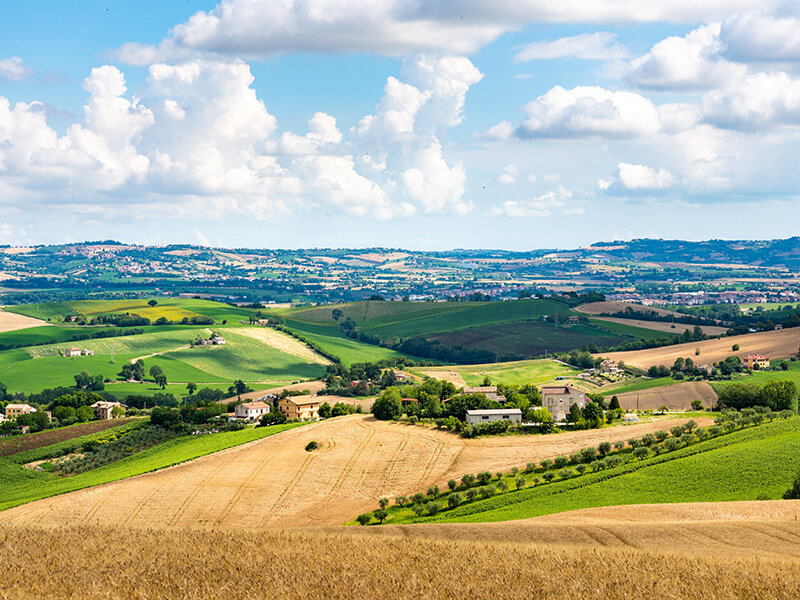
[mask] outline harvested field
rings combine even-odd
[[[464,523],[409,525],[387,525],[380,528],[364,528],[364,534],[394,534],[417,538],[525,543],[534,540],[545,545],[566,545],[673,552],[690,555],[713,555],[717,553],[740,558],[794,559],[800,555],[800,501],[777,501],[722,502],[616,506],[570,511],[529,519],[491,523]]]
[[[610,322],[662,332],[674,334],[682,334],[685,329],[693,330],[694,326],[685,324],[675,323],[673,328],[673,323],[653,321],[645,321],[641,320],[611,317],[595,317],[596,320]],[[711,336],[723,335],[727,330],[727,328],[718,326],[702,325],[701,328],[704,334]]]
[[[277,532],[175,531],[165,536],[162,531],[76,526],[56,530],[2,526],[1,560],[5,570],[1,589],[5,597],[23,600],[43,598],[195,598],[232,600],[269,597],[281,599],[404,598],[479,598],[571,600],[582,598],[627,599],[657,597],[666,599],[769,600],[800,597],[800,562],[794,559],[775,560],[731,557],[726,543],[729,531],[722,532],[716,553],[688,556],[623,548],[595,548],[541,544],[529,538],[517,543],[509,543],[519,537],[508,527],[509,540],[483,542],[469,530],[457,539],[411,539],[386,533],[380,528],[340,529],[333,533],[287,531]],[[795,531],[766,528],[762,544],[781,536],[787,546],[797,536]],[[57,567],[41,557],[59,557]],[[369,529],[375,529],[378,535],[362,535]],[[686,545],[696,536],[689,530]],[[235,565],[246,565],[246,575]]]
[[[589,303],[577,306],[574,310],[590,315],[611,314],[621,311],[625,311],[629,308],[637,312],[654,312],[661,316],[687,317],[684,314],[661,308],[633,303],[618,301],[606,301],[604,302],[597,302]]]
[[[13,455],[24,451],[36,449],[83,436],[103,431],[107,429],[123,425],[134,420],[133,418],[126,419],[114,419],[89,422],[42,432],[0,439],[0,457]]]
[[[293,384],[276,387],[272,387],[242,394],[240,397],[244,400],[248,400],[259,399],[270,394],[280,394],[283,390],[296,391],[307,391],[314,395],[325,388],[326,384],[321,381],[311,381]],[[226,399],[221,402],[226,403],[230,401]]]
[[[50,325],[45,321],[18,314],[0,310],[0,333],[7,332],[36,327]]]
[[[722,360],[732,355],[741,356],[757,353],[773,358],[788,357],[796,354],[800,343],[800,327],[780,330],[761,332],[649,349],[623,352],[604,353],[595,355],[614,360],[621,360],[640,369],[646,369],[654,365],[672,366],[676,358],[692,358],[696,364],[708,364]],[[735,344],[739,344],[739,350],[734,352],[731,347]],[[700,355],[695,355],[696,348],[700,348]]]
[[[461,374],[455,371],[447,370],[442,370],[439,368],[435,368],[427,369],[421,368],[415,370],[425,376],[449,382],[459,388],[468,386]]]
[[[709,383],[704,381],[697,382],[685,382],[619,394],[617,396],[622,408],[630,410],[636,409],[645,410],[657,410],[665,405],[670,410],[690,410],[692,401],[700,399],[705,407],[710,407],[716,404],[717,394]],[[608,392],[609,397],[614,392]]]
[[[411,494],[465,473],[487,470],[494,472],[578,450],[584,446],[636,436],[684,423],[686,419],[663,420],[649,423],[544,436],[514,436],[466,440],[451,434],[422,427],[378,421],[371,417],[353,415],[311,424],[156,472],[23,505],[3,512],[3,521],[10,524],[46,523],[51,526],[115,524],[153,528],[173,527],[241,529],[342,524],[357,514],[373,508],[377,497]],[[320,450],[309,453],[304,450],[308,441],[319,441]],[[698,419],[699,425],[707,425],[710,419]]]
[[[259,327],[257,328],[250,327],[246,328],[230,328],[225,331],[240,334],[257,340],[282,352],[296,357],[310,363],[326,365],[331,364],[330,360],[315,352],[305,344],[288,335],[271,328],[265,327]]]

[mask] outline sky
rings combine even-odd
[[[797,236],[800,217],[800,170],[797,165],[800,118],[800,2],[729,0],[646,2],[639,0],[246,0],[156,2],[30,0],[4,3],[0,29],[0,243],[15,245],[110,239],[139,244],[183,243],[258,248],[387,247],[415,249],[498,248],[514,250],[575,247],[595,242],[648,237],[691,239],[757,239]]]

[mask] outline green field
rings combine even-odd
[[[520,385],[528,384],[539,385],[549,382],[560,376],[570,378],[578,374],[581,370],[550,360],[528,360],[502,363],[490,363],[478,365],[428,368],[426,372],[434,371],[458,372],[467,384],[473,386],[479,385],[486,376],[490,378],[493,384]]]
[[[800,418],[794,417],[730,433],[671,452],[641,460],[634,460],[615,468],[546,484],[542,484],[472,502],[433,517],[417,519],[408,509],[396,509],[390,522],[480,522],[514,520],[585,508],[629,504],[636,504],[754,500],[759,496],[777,500],[787,489],[800,468]]]
[[[176,298],[156,298],[157,305],[152,307],[148,305],[149,298],[128,300],[92,300],[9,306],[4,310],[46,320],[63,321],[67,315],[77,315],[88,319],[102,314],[121,314],[128,313],[154,320],[163,317],[171,321],[179,321],[183,318],[203,315],[211,317],[220,325],[224,319],[234,324],[246,319],[256,311],[249,309],[244,309],[208,300]]]
[[[663,377],[661,378],[647,379],[635,381],[627,383],[624,382],[620,385],[610,385],[599,390],[602,393],[606,395],[613,394],[622,394],[622,393],[638,391],[680,383],[681,382],[670,377]]]
[[[135,454],[112,464],[101,467],[85,473],[67,477],[36,471],[22,467],[25,463],[42,458],[52,446],[18,454],[0,459],[0,510],[48,497],[126,478],[157,470],[235,446],[260,439],[300,425],[295,423],[259,428],[248,428],[240,431],[196,436],[183,436]],[[88,440],[107,434],[110,430],[84,437]],[[85,439],[78,438],[67,443],[71,444]]]
[[[579,316],[564,303],[547,299],[530,299],[505,302],[401,302],[371,301],[304,308],[278,310],[287,320],[287,326],[302,332],[335,337],[344,337],[338,330],[339,322],[349,317],[355,321],[360,332],[376,336],[383,340],[417,338],[439,341],[443,345],[491,352],[500,358],[531,357],[551,352],[564,352],[590,344],[600,347],[612,347],[629,340],[663,338],[670,334],[621,324],[592,320],[587,323],[567,323],[568,317]],[[559,326],[544,321],[542,317],[559,315]],[[342,311],[339,321],[333,318],[333,310]]]

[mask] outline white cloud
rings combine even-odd
[[[662,90],[678,90],[709,89],[743,79],[747,72],[746,66],[729,62],[720,57],[719,53],[723,46],[719,38],[720,30],[720,23],[713,23],[697,28],[683,37],[672,36],[660,41],[646,54],[631,61],[625,80],[634,85],[644,88]]]
[[[126,44],[118,52],[119,58],[126,62],[145,65],[164,60],[186,59],[190,53],[207,52],[253,58],[288,52],[375,52],[391,55],[403,55],[422,50],[468,55],[507,32],[517,30],[529,23],[628,23],[669,22],[692,23],[724,18],[736,11],[778,4],[778,0],[761,1],[755,0],[673,0],[669,2],[642,2],[638,0],[577,0],[567,3],[520,0],[470,1],[455,5],[445,0],[407,2],[403,0],[315,0],[311,2],[298,2],[266,0],[223,0],[214,9],[195,13],[189,20],[174,27],[167,38],[157,46]]]
[[[719,127],[744,130],[759,131],[782,125],[800,125],[800,79],[794,78],[783,72],[754,74],[748,77],[737,85],[708,92],[703,98],[703,117],[705,121]]]
[[[4,78],[8,80],[16,82],[24,80],[32,74],[33,70],[25,65],[24,61],[20,57],[14,56],[12,58],[0,59],[0,78]]]
[[[565,37],[549,42],[536,42],[524,45],[520,51],[514,56],[514,62],[525,62],[533,60],[551,59],[571,57],[590,60],[617,60],[627,58],[629,53],[627,48],[616,41],[616,34],[609,32],[597,32],[593,33],[583,33],[575,36]]]
[[[560,184],[555,191],[549,191],[537,197],[527,200],[520,201],[510,200],[492,208],[490,213],[495,216],[503,216],[523,218],[529,218],[548,217],[557,214],[565,215],[574,214],[580,214],[584,211],[578,207],[569,206],[568,202],[572,199],[573,193]]]
[[[511,184],[515,182],[517,177],[519,177],[521,173],[519,166],[515,164],[508,164],[503,170],[501,174],[497,177],[497,182],[503,184]]]
[[[620,162],[618,165],[618,175],[620,183],[628,190],[660,190],[668,188],[676,183],[676,178],[668,171],[664,169],[657,170],[645,165]]]
[[[520,138],[565,138],[604,137],[619,138],[652,135],[660,129],[659,112],[650,100],[636,93],[624,91],[612,91],[598,86],[579,86],[569,90],[556,86],[525,107],[526,118],[514,133]]]
[[[447,164],[442,154],[442,148],[438,140],[434,140],[418,154],[414,166],[402,173],[402,179],[406,190],[410,197],[422,204],[425,212],[448,212],[458,215],[466,214],[472,210],[472,204],[462,199],[466,177],[466,173],[463,163],[457,162],[451,166]]]
[[[777,16],[754,11],[744,11],[730,17],[723,22],[720,33],[720,38],[724,48],[723,54],[730,59],[743,62],[768,61],[800,61],[800,19],[795,16]]]

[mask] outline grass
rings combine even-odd
[[[70,340],[77,336],[88,334],[99,331],[109,331],[109,329],[120,333],[124,329],[99,326],[94,327],[90,326],[85,327],[69,326],[41,326],[13,331],[0,333],[0,347],[7,346],[27,346],[39,344],[65,342]]]
[[[464,380],[468,385],[475,386],[480,384],[485,376],[489,376],[493,384],[520,385],[528,384],[539,385],[553,380],[557,377],[570,377],[576,375],[581,370],[550,360],[528,360],[502,363],[492,363],[476,365],[429,368],[425,371],[436,371],[455,372],[461,375]]]
[[[776,500],[787,489],[800,467],[797,458],[800,453],[800,418],[791,418],[737,431],[658,456],[632,461],[615,468],[564,480],[555,479],[553,483],[535,486],[466,504],[433,517],[416,519],[409,509],[395,509],[397,516],[390,522],[484,522],[520,519],[585,508],[630,504],[755,500],[760,494]],[[524,476],[530,482],[532,474]]]
[[[660,378],[648,379],[627,383],[623,382],[620,386],[612,385],[607,387],[603,387],[600,392],[606,395],[611,394],[622,394],[622,393],[638,391],[681,383],[671,377],[662,377]]]
[[[32,452],[36,452],[41,456],[41,450],[26,452],[0,459],[0,511],[25,503],[150,472],[269,436],[294,427],[300,424],[284,424],[260,428],[249,428],[239,431],[197,436],[183,436],[143,451],[112,464],[78,475],[66,477],[26,469],[21,465],[32,460]]]

